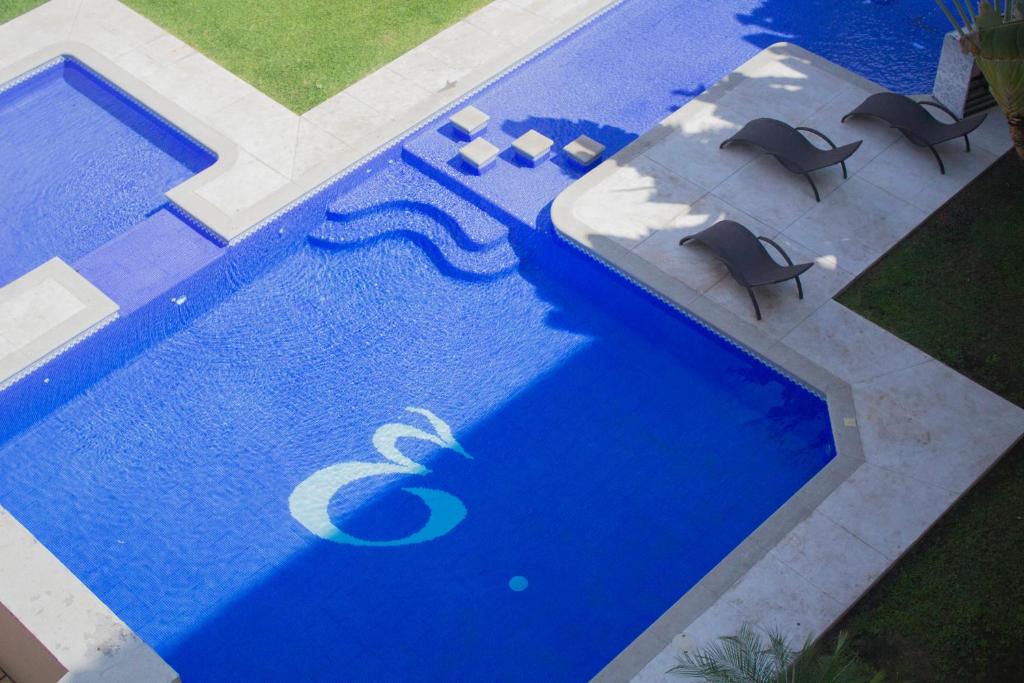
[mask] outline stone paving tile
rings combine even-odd
[[[584,7],[588,4],[588,0],[560,0],[553,2],[550,0],[509,0],[509,4],[511,4],[538,15],[547,19],[556,19]]]
[[[880,154],[859,173],[859,177],[903,199],[929,214],[937,209],[995,161],[996,157],[985,149],[973,148],[971,153],[964,153],[963,140],[951,141],[937,147],[946,167],[946,175],[941,174],[936,160],[928,149],[915,146],[906,140],[900,139]]]
[[[115,0],[82,0],[69,39],[83,42],[108,57],[112,58],[129,51],[154,39],[165,32],[161,28],[119,2]]]
[[[0,387],[13,378],[42,361],[55,351],[91,333],[117,315],[118,306],[108,297],[59,258],[53,258],[0,289]]]
[[[390,70],[434,94],[453,86],[473,70],[469,66],[456,67],[443,60],[425,44],[412,49],[388,64]]]
[[[6,340],[17,349],[22,348],[51,329],[85,309],[85,304],[64,286],[50,277],[17,296],[4,299],[0,304],[0,327]]]
[[[764,628],[777,628],[799,645],[810,635],[822,632],[844,605],[810,583],[770,552],[750,569],[738,583],[724,593],[721,599],[688,626],[686,632],[698,645],[735,632],[743,622],[757,623]]]
[[[194,48],[173,35],[165,32],[136,49],[142,52],[159,64],[165,66],[192,55],[196,52]]]
[[[443,30],[423,45],[424,49],[451,66],[462,69],[474,69],[494,60],[509,49],[510,45],[479,27],[465,22],[459,22]]]
[[[507,0],[497,0],[482,7],[466,17],[466,22],[485,31],[491,35],[512,45],[520,45],[524,43],[547,25],[547,19],[540,15],[521,8]]]
[[[253,88],[236,76],[218,66],[203,54],[197,52],[163,68],[149,77],[149,84],[190,113],[217,127],[218,119],[213,115],[231,104],[254,92]]]
[[[706,248],[696,244],[680,246],[679,240],[700,231],[721,220],[734,220],[746,226],[758,235],[774,238],[776,231],[711,194],[706,194],[682,212],[669,220],[665,226],[656,230],[633,249],[634,253],[699,292],[705,292],[725,277],[728,271],[723,263],[712,255]]]
[[[573,210],[578,219],[594,227],[594,231],[629,247],[637,245],[704,194],[704,190],[672,173],[667,169],[642,156],[637,156],[579,201]]]
[[[727,77],[743,84],[729,92],[721,99],[721,104],[736,112],[744,119],[743,123],[755,118],[766,117],[776,118],[795,126],[819,109],[844,89],[846,82],[822,69],[809,65],[799,58],[786,56],[770,63],[752,68],[742,66]]]
[[[348,145],[354,145],[366,135],[367,131],[376,129],[391,119],[390,115],[380,112],[352,96],[347,91],[339,94],[314,108],[301,117],[311,122]]]
[[[865,456],[868,462],[957,493],[962,492],[986,470],[998,456],[1010,447],[1024,430],[1024,411],[936,361],[928,361],[854,386],[854,393]]]
[[[18,17],[16,21],[11,21],[0,26],[0,62],[9,63],[20,59],[52,42],[66,40],[72,31],[82,0],[52,0]]]
[[[513,45],[518,45],[523,43],[544,26],[546,22],[542,17],[519,7],[515,4],[506,0],[495,0],[467,17],[465,22],[480,28],[495,37]]]
[[[743,145],[731,145],[723,149],[718,149],[721,143],[739,130],[746,121],[743,117],[722,104],[707,104],[699,102],[687,107],[687,111],[677,117],[670,117],[660,124],[670,129],[668,135],[643,154],[678,175],[708,190],[713,189],[757,156],[757,151]]]
[[[787,282],[776,285],[755,288],[763,319],[755,324],[763,331],[778,339],[784,337],[852,280],[853,276],[826,258],[819,257],[782,236],[777,241],[795,263],[816,263],[801,278],[804,294],[803,300],[798,298],[797,288],[795,282]],[[716,303],[742,319],[756,322],[755,313],[747,291],[731,278],[724,278],[706,292],[704,297]]]
[[[931,361],[929,356],[837,302],[833,300],[825,303],[782,339],[783,343],[840,378],[852,384],[867,381],[886,374]]]
[[[870,90],[854,84],[846,84],[841,87],[832,99],[796,124],[813,128],[823,133],[839,146],[859,140],[863,143],[858,149],[846,162],[849,173],[853,175],[900,138],[899,132],[876,120],[855,117],[842,122],[843,116],[858,106],[867,96],[881,89]],[[812,134],[807,134],[808,139],[818,146],[824,148],[827,144]]]
[[[288,178],[275,171],[261,161],[245,151],[240,151],[238,160],[234,166],[198,190],[197,194],[228,215],[234,215],[289,183]]]
[[[973,149],[981,149],[995,155],[1000,156],[1010,150],[1012,146],[1008,124],[1005,117],[998,108],[988,110],[987,118],[977,130],[969,135]]]
[[[893,561],[905,552],[957,498],[958,494],[870,463],[864,463],[818,507],[818,512],[832,520]]]
[[[834,257],[838,266],[854,274],[863,271],[921,223],[928,216],[924,211],[855,176],[844,182],[783,231],[786,236],[817,254]]]
[[[396,114],[412,108],[424,101],[431,93],[414,82],[399,75],[387,67],[385,67],[365,77],[345,90],[346,93],[380,113],[392,118]]]
[[[850,605],[883,574],[890,564],[890,559],[821,512],[816,511],[792,530],[771,552],[776,559],[842,605]]]
[[[299,116],[262,93],[253,92],[218,111],[216,115],[216,126],[221,132],[234,138],[242,148],[262,161],[282,175],[290,178],[299,132]]]
[[[167,66],[160,63],[143,51],[144,46],[140,46],[123,54],[118,57],[117,65],[139,80],[149,83],[154,76],[162,71]]]
[[[805,177],[789,172],[773,157],[764,154],[730,176],[713,190],[714,194],[777,230],[783,230],[804,214],[817,205],[812,188]],[[822,199],[844,182],[840,167],[831,167],[811,173]]]
[[[346,150],[348,146],[309,120],[299,119],[298,138],[295,150],[291,174],[292,179],[298,178],[311,169],[330,159],[335,158],[340,151]]]

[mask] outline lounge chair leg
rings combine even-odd
[[[930,146],[929,148],[935,157],[939,165],[940,170],[941,174],[945,174],[944,164],[939,154],[934,147]]]
[[[841,161],[840,163],[842,170],[843,174],[843,178],[846,179],[848,178],[848,174],[846,164],[845,166],[845,161]]]
[[[821,202],[819,193],[813,180],[809,174],[805,173],[804,176],[808,181],[813,189],[816,201]]]
[[[966,151],[969,153],[971,151],[969,137],[966,133],[964,137],[966,145]]]
[[[756,318],[759,322],[762,318],[758,303],[754,294],[752,288],[747,288],[748,294],[753,304],[755,310]]]
[[[803,291],[801,281],[799,276],[798,275],[795,279],[798,289],[798,298],[802,300],[804,295],[803,296]]]

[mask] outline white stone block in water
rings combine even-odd
[[[499,152],[498,148],[484,138],[477,138],[460,148],[459,153],[464,162],[473,168],[476,172],[480,173],[493,163],[497,157]]]
[[[549,153],[554,141],[535,130],[531,129],[511,143],[512,147],[519,156],[531,165],[536,165]]]
[[[577,163],[585,167],[592,165],[603,153],[605,149],[604,145],[585,135],[581,135],[563,148],[564,152]]]
[[[472,137],[482,132],[487,125],[490,117],[480,110],[472,106],[468,106],[460,110],[450,117],[450,121],[457,130],[468,137]]]

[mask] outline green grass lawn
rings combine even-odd
[[[123,0],[125,3],[298,114],[304,112],[421,43],[474,10],[488,4],[489,0],[284,0],[265,2],[249,0]],[[0,23],[41,4],[42,0],[0,0]]]
[[[487,3],[488,0],[295,0],[275,2],[254,2],[250,0],[124,0],[127,4],[298,114],[306,111]]]
[[[854,636],[857,652],[870,664],[889,673],[891,681],[1024,681],[1024,445],[1019,444],[947,514],[837,626]],[[844,304],[1016,404],[1024,406],[1024,280],[1024,194],[1020,192],[1024,163],[1008,155],[963,191],[838,298]]]
[[[46,0],[0,0],[0,23],[3,23],[43,3]]]

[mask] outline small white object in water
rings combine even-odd
[[[924,50],[925,48],[924,46],[918,43],[914,42],[913,41],[912,46],[920,50]]]
[[[187,297],[184,295],[182,295],[171,299],[173,303],[179,306],[183,305],[187,301]]]
[[[285,231],[283,227],[281,227],[280,229],[279,227],[278,234],[280,235],[284,235],[285,233]]]
[[[44,384],[48,384],[50,381],[51,380],[47,377],[43,379]]]

